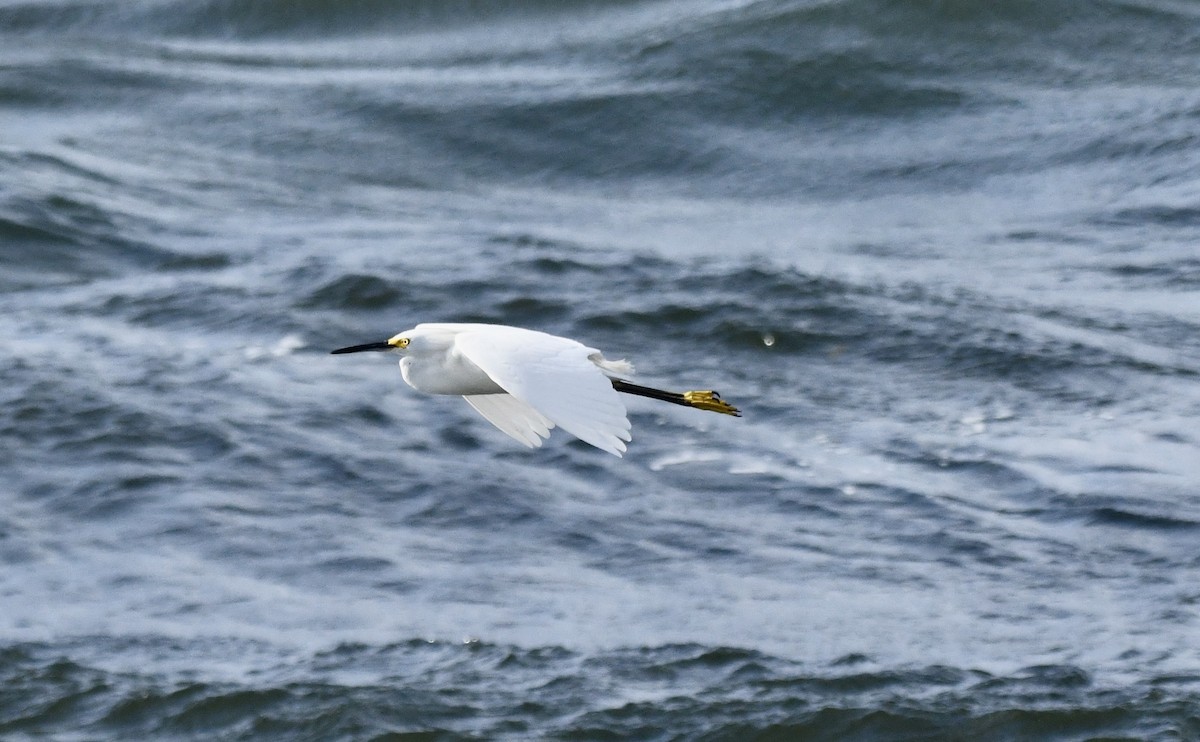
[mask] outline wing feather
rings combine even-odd
[[[533,448],[541,446],[544,438],[548,438],[554,423],[547,419],[531,406],[508,394],[488,394],[484,395],[469,395],[463,397],[477,412],[499,429],[528,447]]]
[[[516,399],[526,404],[549,421],[589,444],[618,456],[626,449],[625,442],[630,440],[630,427],[625,408],[609,379],[589,356],[599,352],[575,341],[535,331],[501,326],[490,326],[476,330],[467,330],[456,335],[455,348]]]

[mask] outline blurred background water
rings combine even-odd
[[[1200,736],[1200,250],[1200,4],[1178,0],[956,3],[921,0],[623,2],[0,0],[0,424],[0,735],[7,739],[972,739],[1193,739]],[[717,389],[746,412],[740,420],[629,399],[634,439],[624,460],[557,434],[542,450],[525,451],[456,400],[416,396],[381,356],[328,357],[329,349],[437,321],[499,321],[564,334],[636,363],[647,385]]]

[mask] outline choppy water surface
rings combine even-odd
[[[15,739],[1188,739],[1200,736],[1200,180],[1199,10],[1181,2],[1002,2],[975,9],[937,2],[333,3],[0,1],[0,309],[7,322],[0,378],[0,736]],[[623,460],[558,435],[537,452],[518,447],[458,400],[417,396],[381,356],[329,357],[327,350],[436,320],[506,322],[564,334],[636,362],[644,384],[720,390],[746,412],[741,420],[629,400],[635,439]]]

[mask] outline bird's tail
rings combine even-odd
[[[611,382],[615,391],[636,395],[702,410],[711,411],[741,417],[739,409],[721,399],[718,392],[710,390],[696,390],[679,393],[667,391],[636,385],[619,378],[612,378]]]
[[[627,360],[623,359],[617,360],[609,360],[605,358],[598,352],[589,355],[589,359],[605,372],[611,378],[618,375],[632,375],[635,373],[633,364]]]

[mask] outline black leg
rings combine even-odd
[[[612,378],[611,381],[614,389],[620,392],[649,398],[702,410],[706,410],[740,417],[741,413],[737,408],[723,401],[717,392],[709,390],[699,390],[680,393],[672,392],[636,385],[621,379]]]

